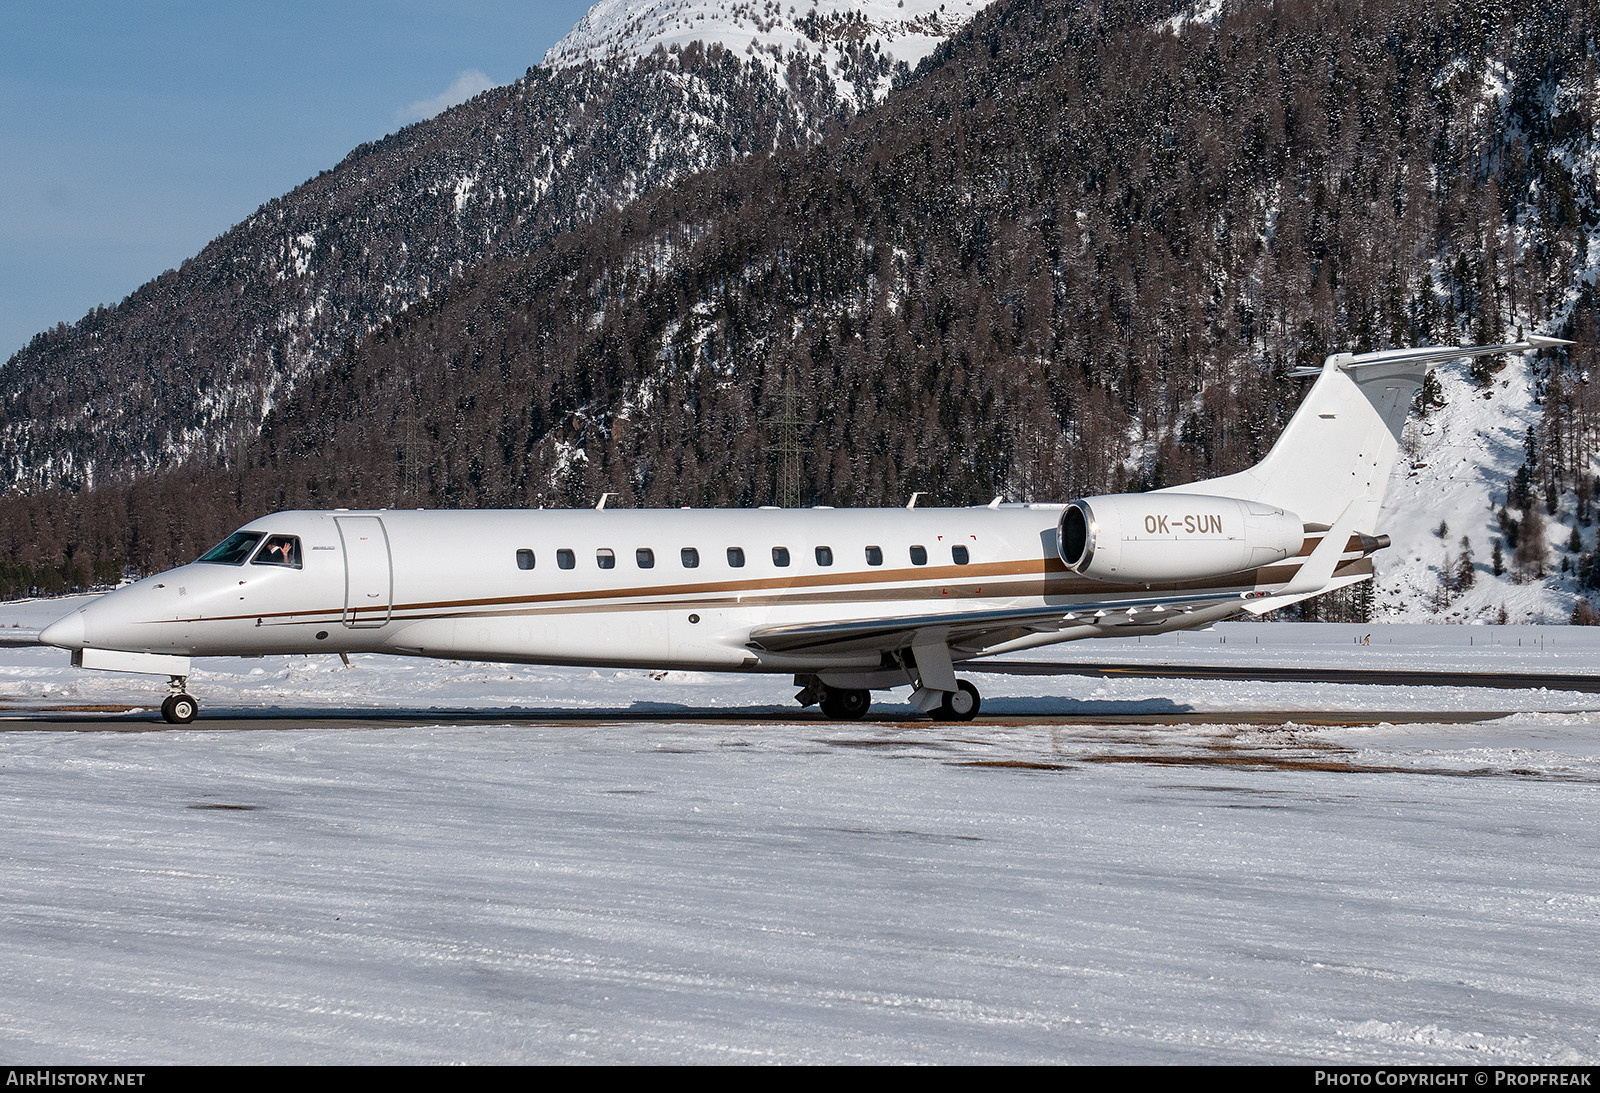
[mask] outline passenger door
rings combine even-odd
[[[392,607],[393,574],[389,545],[382,519],[370,516],[335,517],[343,549],[345,564],[345,599],[343,623],[348,628],[374,628],[384,626],[389,620]]]

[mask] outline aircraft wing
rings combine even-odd
[[[1174,612],[1188,613],[1203,607],[1234,603],[1242,610],[1251,599],[1266,594],[1255,592],[1219,592],[1071,603],[1024,608],[987,610],[778,625],[755,628],[748,637],[749,647],[771,653],[836,653],[869,650],[891,651],[919,645],[931,638],[953,647],[973,652],[1032,634],[1059,630],[1076,625],[1100,623],[1155,622]]]

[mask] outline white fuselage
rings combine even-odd
[[[1055,548],[1059,504],[951,509],[572,510],[283,512],[249,523],[241,531],[298,540],[299,567],[244,562],[196,562],[138,582],[92,603],[46,639],[76,647],[186,656],[372,652],[510,662],[760,671],[872,670],[883,661],[875,647],[778,653],[751,645],[751,631],[767,626],[1061,605],[1113,595],[1149,595],[1152,586],[1110,584],[1069,574]],[[1155,620],[1089,620],[1022,643],[1203,625],[1219,615],[1209,611]],[[1284,576],[1260,568],[1200,584],[1248,589]]]

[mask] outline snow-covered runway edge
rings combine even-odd
[[[1593,1063],[1600,1055],[1600,895],[1596,695],[1452,689],[985,677],[986,708],[1011,709],[1006,725],[832,724],[788,706],[788,680],[580,671],[333,659],[218,662],[194,679],[211,708],[596,708],[623,712],[603,725],[541,723],[330,729],[0,734],[0,1054],[14,1063],[272,1061],[1294,1061]],[[1486,636],[1496,669],[1592,671],[1600,649],[1581,631],[1454,627],[1223,629],[1172,643],[1078,644],[1071,655],[1192,662],[1225,655],[1360,664],[1473,664]],[[59,650],[0,650],[0,701],[11,706],[137,702],[153,681],[71,671]],[[1518,711],[1494,722],[1338,728],[1230,725],[1227,710],[1361,708]],[[1215,725],[1051,725],[1051,710],[1162,708],[1216,711]],[[772,710],[738,724],[705,724],[696,709]],[[632,703],[684,707],[684,719],[629,720]]]

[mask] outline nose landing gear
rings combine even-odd
[[[195,720],[199,711],[198,701],[186,692],[187,676],[172,676],[169,686],[170,693],[162,703],[161,710],[164,720],[171,724],[189,724]]]

